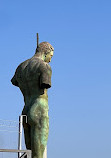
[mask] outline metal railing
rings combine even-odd
[[[18,153],[18,158],[31,158],[31,150],[22,150],[22,142],[23,126],[23,120],[24,116],[27,124],[27,117],[26,115],[23,115],[19,116],[19,123],[18,121],[6,120],[1,120],[0,118],[0,127],[5,128],[3,127],[9,128],[5,130],[4,129],[0,129],[0,131],[4,131],[3,132],[5,131],[8,132],[6,131],[11,132],[17,132],[18,134],[18,149],[0,149],[0,152],[9,152]],[[43,158],[47,158],[47,146],[44,152]],[[14,128],[14,130],[10,130],[8,129],[11,128],[9,129]]]
[[[5,132],[14,132],[18,133],[18,149],[0,149],[0,152],[5,152],[18,153],[18,158],[31,158],[31,150],[22,150],[22,140],[23,128],[22,124],[23,126],[23,117],[26,117],[26,124],[27,122],[27,117],[26,115],[23,115],[19,116],[19,123],[18,121],[8,120],[4,120],[0,119],[0,131]]]
[[[18,158],[31,158],[31,150],[23,150],[9,149],[0,149],[0,152],[5,152],[18,153],[24,153]]]

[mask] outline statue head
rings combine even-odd
[[[46,42],[43,42],[39,44],[37,50],[36,48],[36,53],[34,54],[39,55],[41,54],[43,57],[45,62],[49,63],[50,62],[53,55],[54,49],[50,43]]]

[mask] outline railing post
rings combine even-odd
[[[21,116],[23,115],[19,116],[19,130],[18,143],[18,150],[21,150],[22,148],[22,134],[23,126],[22,128],[23,120],[23,116]],[[20,153],[18,153],[18,158],[20,158],[22,154]]]
[[[26,124],[27,122],[27,116],[26,115],[23,115],[19,116],[19,130],[18,143],[18,150],[22,150],[22,138],[23,124],[23,117],[26,117]],[[22,154],[20,153],[18,153],[18,158],[20,158]]]

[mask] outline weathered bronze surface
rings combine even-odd
[[[24,97],[24,100],[25,104],[22,113],[23,115],[27,115],[28,119],[28,123],[27,124],[24,119],[23,123],[24,131],[26,148],[32,150],[32,158],[43,158],[43,155],[47,142],[49,130],[48,104],[48,100],[47,89],[51,87],[51,76],[52,72],[51,68],[48,63],[50,62],[53,55],[54,48],[47,42],[42,42],[37,47],[35,55],[31,58],[25,61],[18,66],[15,72],[15,74],[11,80],[12,84],[20,88],[21,91]]]

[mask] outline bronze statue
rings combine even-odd
[[[51,76],[52,72],[51,68],[48,63],[50,62],[53,55],[54,49],[48,42],[41,42],[37,47],[35,55],[31,58],[27,60],[20,64],[17,68],[14,76],[11,80],[12,84],[20,88],[21,91],[24,97],[24,100],[25,104],[22,113],[23,115],[27,115],[28,121],[28,123],[23,122],[24,131],[26,148],[32,150],[32,158],[43,158],[43,154],[47,143],[49,128],[48,106],[48,100],[47,89],[51,87]]]

